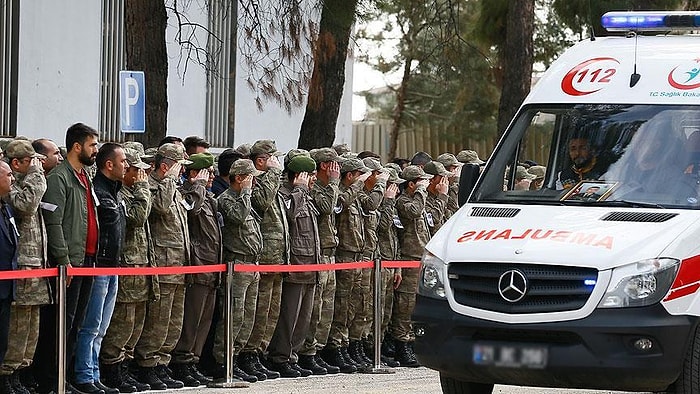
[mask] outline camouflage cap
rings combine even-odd
[[[146,169],[150,168],[150,165],[146,163],[141,160],[141,154],[137,150],[130,148],[124,148],[124,152],[129,166],[134,167],[141,169]]]
[[[11,141],[5,148],[4,151],[6,157],[10,159],[17,158],[19,159],[24,158],[45,158],[46,156],[36,153],[30,141],[21,139]]]
[[[310,155],[317,163],[334,161],[338,161],[339,155],[334,149],[325,147],[327,148],[323,148],[313,149],[310,151]]]
[[[526,170],[530,173],[536,176],[536,178],[534,179],[543,178],[545,177],[546,170],[546,167],[537,165],[536,166],[532,166]]]
[[[145,154],[141,156],[141,159],[146,163],[150,163],[154,162],[155,158],[155,156],[157,153],[157,148],[153,147],[148,147],[150,148],[145,149],[144,153]]]
[[[157,155],[161,156],[170,160],[175,161],[183,165],[188,165],[193,163],[185,158],[185,151],[183,146],[172,143],[165,143],[159,147],[157,151]]]
[[[486,163],[480,159],[477,152],[472,150],[464,150],[459,152],[456,156],[457,160],[463,163],[472,164],[476,164],[481,165]]]
[[[414,165],[410,165],[403,169],[401,174],[401,178],[405,179],[407,181],[413,181],[417,179],[431,179],[433,176],[425,173],[421,167]]]
[[[316,163],[310,156],[301,154],[294,157],[284,166],[289,171],[296,173],[306,172],[310,173],[316,171]]]
[[[338,155],[343,155],[344,153],[348,153],[352,152],[352,151],[348,144],[344,143],[342,144],[338,144],[333,146],[332,148],[336,151]]]
[[[265,154],[273,154],[277,152],[277,147],[276,149],[275,141],[269,140],[258,140],[251,146],[250,151],[250,156],[255,156]]]
[[[245,157],[248,157],[250,154],[251,149],[252,145],[247,143],[244,143],[235,148],[235,152],[236,151],[240,153]]]
[[[201,153],[194,154],[189,156],[189,160],[193,163],[187,165],[187,169],[196,170],[207,169],[213,166],[214,162],[214,157],[212,154],[205,152]]]
[[[452,166],[456,166],[460,165],[460,163],[455,156],[451,153],[443,153],[437,157],[436,161],[440,162],[445,168]]]
[[[137,151],[141,156],[145,155],[145,152],[144,147],[142,143],[137,141],[126,141],[121,145],[125,148],[133,149]]]
[[[395,163],[387,163],[385,166],[386,168],[390,168],[395,170],[397,174],[400,174],[402,171],[402,167]]]
[[[237,175],[250,175],[257,176],[262,174],[263,172],[256,169],[252,160],[248,159],[239,159],[234,162],[231,167],[229,173],[230,176],[233,177]]]
[[[373,171],[383,170],[383,167],[379,161],[379,160],[369,157],[365,157],[367,158],[362,159],[363,164],[368,168]]]
[[[401,184],[407,181],[399,177],[399,174],[397,170],[391,167],[386,166],[385,169],[389,174],[389,175],[388,183]]]
[[[347,158],[340,163],[341,171],[342,174],[354,171],[361,171],[364,173],[372,171],[365,166],[361,159],[353,158]]]
[[[448,177],[453,174],[447,171],[441,163],[437,161],[432,161],[424,165],[423,169],[425,173],[435,176],[439,176]]]
[[[341,154],[340,153],[340,158],[344,159],[353,158],[357,158],[357,154],[356,154],[352,152],[346,152]]]
[[[520,180],[525,179],[532,180],[536,178],[536,175],[529,173],[525,167],[520,165],[518,165],[516,169],[516,174],[515,178],[516,180]]]
[[[310,157],[309,153],[307,150],[303,149],[290,149],[292,150],[288,151],[284,158],[284,165],[286,169],[288,163],[293,159],[298,156],[305,156]]]

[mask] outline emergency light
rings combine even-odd
[[[657,31],[680,30],[696,30],[700,28],[700,12],[687,11],[670,11],[666,12],[650,11],[634,11],[625,12],[615,11],[605,13],[601,19],[602,26],[608,31]]]

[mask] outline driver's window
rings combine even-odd
[[[504,178],[504,190],[530,190],[535,191],[545,187],[547,179],[551,177],[547,169],[547,164],[550,160],[550,151],[556,123],[556,115],[539,111],[531,120],[520,142],[519,147],[506,171]]]

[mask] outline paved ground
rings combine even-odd
[[[386,375],[355,374],[349,375],[340,375],[294,379],[280,379],[251,384],[249,388],[233,389],[184,389],[175,391],[196,394],[212,393],[219,392],[249,394],[266,394],[271,393],[294,394],[334,394],[347,393],[380,394],[390,393],[413,394],[440,393],[441,389],[437,372],[424,368],[398,368],[394,374]],[[616,393],[611,391],[569,390],[530,388],[511,386],[496,386],[493,394],[605,394]]]

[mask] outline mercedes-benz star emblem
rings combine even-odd
[[[520,301],[525,296],[527,289],[527,280],[524,274],[518,270],[508,270],[500,276],[498,285],[499,293],[504,300],[513,303]]]

